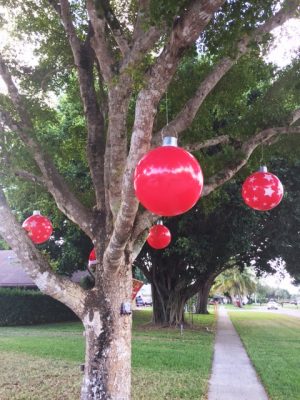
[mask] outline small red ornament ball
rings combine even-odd
[[[162,249],[166,247],[170,244],[171,240],[171,234],[169,230],[166,226],[158,224],[151,227],[149,233],[147,240],[148,243],[152,248],[157,249]]]
[[[50,237],[53,231],[53,227],[49,219],[41,215],[39,211],[34,211],[32,216],[29,217],[23,222],[22,227],[27,231],[30,238],[35,244],[40,244],[46,242]]]
[[[96,255],[94,247],[91,252],[90,252],[88,265],[91,266],[89,265],[93,265],[97,263]]]
[[[273,174],[269,172],[258,171],[249,176],[245,181],[242,187],[242,196],[245,203],[250,207],[256,210],[263,211],[267,211],[272,209],[278,205],[282,199],[284,191],[282,184],[278,177]]]
[[[162,146],[148,152],[139,162],[135,170],[134,183],[135,192],[138,199],[145,208],[158,215],[163,216],[175,216],[184,213],[193,207],[200,197],[203,186],[203,176],[201,168],[195,157],[188,152],[181,148],[173,146]]]

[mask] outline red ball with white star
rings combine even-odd
[[[270,172],[258,171],[249,176],[245,181],[242,187],[242,196],[245,203],[250,207],[256,210],[262,211],[266,211],[270,210],[274,208],[281,202],[284,192],[282,184],[278,177],[271,173]]]
[[[32,216],[28,218],[23,222],[22,227],[27,231],[30,238],[35,244],[40,244],[46,242],[50,237],[53,231],[52,225],[49,219],[44,216],[42,216],[39,212],[35,211]]]
[[[89,266],[93,265],[97,263],[96,252],[95,254],[95,249],[93,248],[91,252],[90,252],[88,264]]]

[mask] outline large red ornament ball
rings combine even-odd
[[[49,219],[41,215],[39,211],[34,211],[32,216],[29,217],[23,222],[22,227],[27,231],[30,238],[35,244],[40,244],[46,242],[50,237],[53,231],[53,227]]]
[[[242,187],[242,196],[246,205],[256,210],[263,211],[267,211],[272,209],[278,205],[282,199],[284,191],[281,183],[277,176],[267,171],[266,167],[263,167],[263,170],[254,173],[247,178],[244,183]]]
[[[174,146],[162,146],[148,152],[139,162],[135,170],[134,183],[135,192],[138,199],[145,208],[158,215],[163,216],[175,216],[184,213],[193,207],[200,197],[203,186],[203,176],[201,168],[197,160],[193,155],[181,148]]]
[[[162,249],[166,247],[170,244],[171,240],[171,234],[169,230],[166,226],[159,224],[151,227],[149,233],[147,240],[148,243],[152,248],[157,249]]]
[[[88,265],[90,266],[96,264],[97,262],[96,255],[94,247],[91,252],[90,252]]]

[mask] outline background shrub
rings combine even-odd
[[[59,322],[74,320],[78,319],[76,315],[67,307],[58,301],[38,291],[17,289],[2,289],[0,291],[0,326],[6,326],[29,325],[44,323]]]

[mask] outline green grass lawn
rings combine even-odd
[[[238,332],[255,367],[269,395],[271,400],[300,400],[300,319],[277,314],[260,312],[249,312],[245,313],[230,312],[230,316],[234,325]]]
[[[72,400],[79,399],[80,387],[82,375],[78,366],[83,362],[84,352],[84,342],[82,325],[78,323],[65,323],[26,327],[0,327],[0,400]],[[190,329],[185,329],[182,337],[179,330],[164,328],[157,329],[148,324],[152,314],[148,311],[137,311],[134,316],[133,331],[133,354],[132,358],[133,374],[132,396],[133,400],[183,399],[198,400],[205,397],[211,365],[214,336],[212,332],[214,324],[214,319],[213,315],[203,316],[194,316],[194,326]]]

